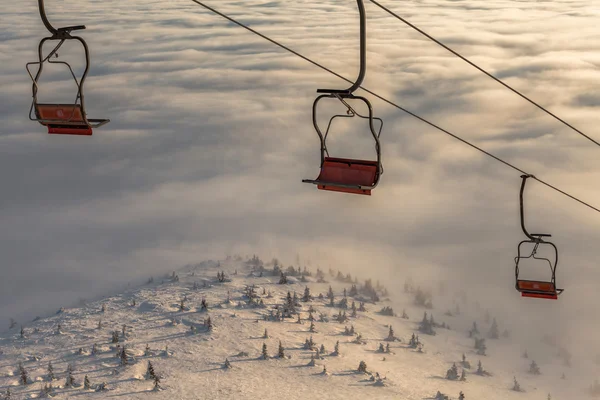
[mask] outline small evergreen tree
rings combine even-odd
[[[310,290],[307,285],[304,290],[303,301],[306,302],[310,301],[312,297],[310,293]]]
[[[262,354],[261,356],[263,360],[267,360],[268,358],[267,347],[266,343],[263,343],[262,348]]]
[[[150,380],[150,379],[154,379],[155,375],[156,375],[155,372],[154,368],[151,362],[152,361],[148,361],[147,368],[145,375],[145,379]]]
[[[540,375],[541,374],[540,369],[535,360],[532,360],[531,365],[530,363],[529,373],[536,375]]]
[[[47,381],[51,382],[56,379],[53,366],[51,362],[48,363],[47,372],[47,377],[46,375]]]
[[[334,351],[333,355],[337,356],[340,355],[339,346],[339,341],[336,341],[335,348],[334,346]]]
[[[267,329],[265,328],[263,336],[264,339],[268,339],[269,337]]]
[[[231,364],[228,359],[227,357],[224,364],[224,368],[226,369],[230,369],[232,368]]]
[[[456,380],[459,378],[458,371],[456,364],[454,363],[452,367],[448,370],[447,369],[446,379],[451,380]]]
[[[283,342],[279,341],[278,353],[278,357],[281,358],[285,358],[284,347],[283,349],[282,343]]]
[[[29,383],[29,379],[27,371],[21,363],[19,363],[19,370],[20,376],[19,383],[22,385],[26,385]]]
[[[75,385],[75,381],[73,375],[73,368],[71,364],[68,364],[67,369],[65,385],[66,388],[74,387]]]
[[[466,381],[466,372],[464,368],[463,368],[461,372],[460,381]]]
[[[158,375],[154,375],[153,380],[153,385],[154,383],[153,390],[154,391],[158,391],[162,390],[162,387],[160,385],[160,378]]]
[[[89,390],[91,389],[91,385],[89,379],[87,375],[85,375],[84,380],[84,390]]]
[[[119,343],[119,335],[118,331],[114,331],[112,334],[112,343]]]
[[[386,353],[390,353],[391,352],[390,350],[390,346],[388,342],[386,345],[385,351]]]
[[[315,327],[314,321],[313,323],[312,320],[309,328],[310,333],[311,332],[316,332]]]
[[[516,377],[513,377],[514,381],[512,390],[514,391],[521,392],[522,390],[520,386],[520,385],[516,379]]]
[[[150,355],[151,353],[150,348],[148,344],[147,343],[145,349],[144,353],[144,357],[145,355],[146,357]]]
[[[126,348],[124,345],[123,347],[120,354],[120,362],[121,366],[125,366],[129,364],[129,360],[127,354]]]
[[[360,361],[358,368],[358,372],[361,373],[367,373],[367,365],[364,361]]]
[[[497,322],[495,318],[494,317],[492,323],[488,336],[492,339],[498,339],[499,337],[499,330]]]

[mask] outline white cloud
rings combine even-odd
[[[517,207],[519,175],[373,98],[376,113],[386,120],[383,137],[385,174],[371,198],[324,193],[299,181],[318,175],[318,140],[309,117],[316,88],[348,85],[187,1],[49,1],[47,6],[55,25],[85,23],[89,29],[80,33],[90,44],[93,62],[85,90],[89,116],[111,118],[112,122],[90,138],[48,137],[41,126],[27,120],[31,86],[23,65],[36,57],[37,40],[45,34],[33,3],[0,11],[0,178],[3,188],[0,200],[0,251],[3,256],[0,319],[41,307],[39,300],[59,289],[43,304],[53,306],[123,281],[226,252],[263,252],[292,260],[296,252],[310,253],[315,247],[332,264],[339,259],[353,269],[370,260],[400,285],[405,278],[395,268],[439,267],[443,277],[452,277],[490,292],[512,297],[512,261],[520,236]],[[599,205],[597,150],[591,144],[368,3],[369,65],[365,86],[584,199]],[[590,2],[439,1],[434,0],[388,5],[594,137],[600,99],[594,94],[600,66],[597,13]],[[222,0],[210,4],[352,79],[357,74],[357,13],[351,1],[244,2]],[[588,296],[597,290],[586,283],[598,277],[598,271],[584,266],[596,259],[597,215],[533,182],[528,189],[529,224],[553,232],[566,262],[559,273],[566,290],[558,316],[571,315],[573,308],[595,308]],[[371,151],[372,145],[361,126],[332,137],[340,151]],[[62,93],[68,81],[48,82],[44,89]]]

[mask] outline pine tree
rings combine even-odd
[[[321,354],[325,354],[326,353],[326,349],[323,343],[320,347],[320,352]]]
[[[312,296],[311,297],[310,290],[307,285],[304,290],[303,301],[306,302],[310,301]]]
[[[499,337],[499,330],[497,322],[495,318],[493,318],[493,321],[490,330],[489,335],[488,333],[489,338],[494,339],[498,339]]]
[[[75,383],[73,375],[73,368],[71,364],[68,364],[67,369],[67,373],[66,378],[65,387],[69,388],[75,386]]]
[[[263,360],[267,360],[268,358],[267,347],[266,343],[263,343],[262,350],[262,356],[261,356]]]
[[[158,375],[154,375],[153,380],[154,385],[153,389],[154,391],[158,391],[162,390],[162,387],[160,385],[160,379]]]
[[[120,354],[120,362],[121,366],[125,366],[129,364],[129,360],[127,354],[126,348],[124,345],[123,347]]]
[[[514,381],[512,390],[514,391],[521,392],[522,390],[520,386],[520,385],[516,379],[516,377],[513,377]]]
[[[263,336],[264,339],[268,339],[269,337],[267,329],[265,327],[265,330]]]
[[[147,343],[145,349],[144,353],[144,357],[145,355],[146,357],[150,355],[150,348],[148,344]]]
[[[47,372],[47,380],[51,382],[52,381],[56,379],[54,372],[53,366],[51,362],[48,363]]]
[[[459,378],[458,371],[456,364],[454,363],[452,367],[448,370],[447,371],[446,379],[451,380],[455,380]]]
[[[390,350],[390,346],[388,342],[386,345],[385,351],[386,353],[390,353],[391,352]]]
[[[358,368],[358,372],[361,373],[367,373],[367,366],[365,362],[364,361],[360,361]]]
[[[125,340],[126,336],[126,326],[124,323],[122,326],[122,336]]]
[[[87,375],[85,375],[84,380],[84,390],[89,390],[91,389],[91,385],[89,379]]]
[[[114,331],[112,335],[112,343],[119,343],[119,335],[118,331]]]
[[[460,381],[466,381],[466,372],[464,368],[463,368],[461,372]]]
[[[329,286],[327,297],[331,300],[333,300],[334,296],[333,291],[331,286]]]
[[[380,353],[384,353],[385,352],[385,348],[383,344],[381,342],[378,349],[378,350]]]
[[[278,357],[281,358],[285,358],[284,347],[283,349],[282,343],[283,342],[279,341],[278,353]]]
[[[311,321],[311,323],[309,329],[310,332],[315,332],[316,330],[315,331],[315,326],[314,322]]]
[[[29,383],[29,379],[27,371],[25,369],[21,363],[19,363],[19,370],[20,376],[19,383],[22,385],[26,385]]]
[[[226,369],[230,369],[232,368],[231,364],[228,359],[227,357],[224,364],[224,368]]]
[[[336,341],[335,348],[334,346],[334,351],[333,355],[337,356],[340,355],[339,346],[339,341]]]
[[[465,396],[463,392],[461,391],[459,394],[458,400],[465,400]]]
[[[394,332],[392,327],[390,324],[388,336],[386,340],[389,341],[395,341],[396,339],[394,335]]]
[[[206,321],[205,324],[208,330],[212,332],[213,326],[210,316],[209,316]]]
[[[539,367],[535,361],[533,359],[530,365],[529,371],[531,374],[538,375],[541,373]]]
[[[98,330],[102,329],[102,320],[99,320],[98,323],[97,328]]]
[[[155,375],[156,375],[155,372],[154,368],[151,362],[152,361],[148,361],[147,368],[145,375],[145,379],[149,380],[150,379],[154,379]]]
[[[20,333],[20,338],[23,339],[25,338],[25,331],[23,326],[21,324]]]

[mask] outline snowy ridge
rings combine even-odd
[[[273,272],[273,264],[261,266],[262,262],[228,258],[220,262],[207,262],[187,267],[133,290],[76,308],[62,309],[55,315],[29,323],[21,330],[18,324],[0,336],[0,400],[9,389],[12,399],[44,398],[44,387],[53,386],[47,395],[58,399],[83,398],[230,399],[414,399],[434,398],[438,390],[456,400],[462,390],[466,399],[548,399],[573,399],[586,397],[584,382],[572,383],[573,371],[564,365],[566,356],[554,357],[555,349],[548,348],[549,357],[536,360],[542,374],[528,373],[534,354],[524,360],[521,349],[500,333],[498,340],[488,338],[493,321],[477,320],[481,338],[485,338],[486,355],[478,354],[468,333],[473,323],[460,299],[430,309],[415,305],[416,291],[408,286],[407,293],[387,293],[386,288],[373,289],[379,299],[375,304],[363,278],[359,283],[343,282],[325,270],[320,283],[315,270],[308,276],[287,276],[288,284],[280,284],[281,274]],[[148,360],[152,363],[162,390],[154,390],[154,381],[147,376]],[[68,365],[73,369],[74,387],[66,387]],[[524,392],[511,391],[515,375]],[[48,363],[53,367],[56,380],[48,381]],[[476,374],[478,360],[489,374]],[[23,385],[19,364],[23,367],[29,384]],[[456,364],[457,380],[446,379]],[[369,373],[357,372],[363,360]],[[420,344],[410,343],[413,333],[419,336]],[[339,308],[344,302],[344,289],[347,293],[347,309]],[[330,285],[334,294],[333,307],[328,295]],[[313,300],[303,299],[307,286]],[[84,388],[84,376],[89,378],[90,390]],[[345,314],[348,321],[337,322],[340,313]],[[428,312],[428,323],[421,324],[424,312]],[[280,340],[285,357],[278,357]],[[305,345],[312,338],[315,351]],[[471,368],[461,362],[463,353]],[[263,344],[266,344],[267,360],[263,356]],[[312,306],[314,322],[308,321]],[[432,328],[436,335],[422,333]],[[352,302],[358,310],[353,318]],[[339,354],[333,353],[339,340]],[[459,380],[464,369],[466,381]],[[209,310],[201,307],[204,298]],[[361,301],[367,311],[359,311]],[[97,386],[105,382],[105,392]],[[288,312],[290,317],[277,322]],[[401,318],[404,309],[409,318]],[[223,366],[228,359],[230,368]],[[344,333],[353,329],[354,335]],[[209,316],[212,329],[207,326]]]

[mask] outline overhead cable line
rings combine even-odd
[[[528,97],[485,70],[459,53],[427,33],[404,18],[392,11],[375,0],[369,0],[374,4],[429,39],[464,61],[503,86],[527,101],[555,119],[598,146],[600,146],[600,142],[599,142],[587,135],[546,108]]]
[[[560,189],[555,186],[540,179],[507,161],[506,161],[451,132],[406,109],[395,103],[360,85],[361,89],[375,97],[404,112],[432,127],[471,147],[522,174],[526,174],[544,185],[599,213],[600,209]],[[209,6],[198,0],[190,0],[215,14],[216,14],[264,39],[285,50],[310,63],[347,82],[352,84],[353,82],[345,77],[279,42],[238,21],[231,17]]]

